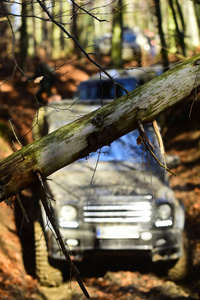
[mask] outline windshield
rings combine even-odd
[[[131,163],[135,167],[140,169],[144,169],[158,173],[164,170],[156,161],[149,152],[149,151],[145,149],[143,143],[138,146],[137,141],[139,135],[139,131],[135,130],[127,134],[115,141],[109,146],[105,146],[101,148],[100,153],[98,151],[90,156],[91,160],[107,161],[111,162],[112,161],[116,163],[119,162],[126,162]],[[149,139],[152,143],[156,150],[153,151],[159,160],[162,161],[159,148],[158,142],[152,127],[151,125],[145,125],[145,131]]]
[[[103,80],[96,79],[92,79],[94,80],[89,80],[82,82],[79,86],[77,91],[75,95],[75,98],[81,100],[88,100],[107,99],[114,99],[115,97],[115,89],[114,84],[111,80],[101,79]],[[139,84],[139,82],[136,78],[132,77],[124,77],[122,78],[114,78],[115,81],[123,86],[126,90],[131,91],[135,89]],[[118,98],[126,94],[125,93],[125,92],[120,86],[116,85],[116,98]]]

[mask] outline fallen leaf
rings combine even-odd
[[[143,141],[142,137],[139,135],[137,139],[137,145],[141,145]]]

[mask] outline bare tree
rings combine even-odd
[[[79,38],[78,27],[77,21],[78,17],[78,13],[77,13],[79,8],[73,0],[72,3],[72,19],[71,30],[72,34],[78,42]],[[76,55],[77,53],[77,56],[80,56],[80,49],[76,47],[75,43],[73,46],[74,49],[73,50]]]
[[[23,70],[23,71],[27,71],[26,68],[27,51],[28,49],[28,41],[27,24],[27,20],[25,16],[27,15],[27,4],[26,2],[22,2],[22,21],[20,31],[20,39],[21,57],[21,66]]]
[[[176,28],[177,40],[178,46],[180,46],[182,51],[183,56],[187,57],[186,56],[186,52],[184,40],[184,31],[185,29],[184,22],[181,9],[179,4],[177,0],[176,2],[177,6],[177,10],[178,14],[180,17],[182,25],[182,30],[179,28],[178,19],[176,11],[174,4],[172,0],[169,0],[169,4],[171,8],[175,24]]]
[[[122,12],[123,6],[123,2],[122,0],[118,0],[116,6],[114,6],[113,11],[113,26],[112,39],[111,58],[111,62],[114,67],[122,67],[122,49],[123,23]]]
[[[0,4],[0,33],[1,43],[0,52],[1,58],[3,58],[7,56],[12,50],[12,46],[10,42],[10,38],[12,38],[12,34],[10,30],[10,27],[8,22],[7,15],[9,12],[9,8],[7,4],[8,3],[2,2]]]
[[[163,59],[163,61],[164,69],[167,70],[169,66],[167,50],[167,46],[166,42],[165,37],[162,26],[162,18],[160,6],[160,0],[154,0],[155,6],[156,15],[158,22],[157,24],[160,37],[161,43],[161,48],[162,46],[161,52]]]

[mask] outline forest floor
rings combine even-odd
[[[165,115],[165,125],[162,129],[167,153],[180,156],[181,164],[173,170],[177,177],[170,176],[170,183],[177,197],[182,200],[185,205],[187,222],[190,241],[192,266],[187,281],[178,284],[169,280],[164,276],[157,276],[150,262],[142,260],[106,262],[96,270],[91,273],[89,263],[80,267],[83,280],[90,294],[92,299],[126,299],[143,300],[141,299],[158,300],[173,299],[177,300],[200,299],[200,279],[199,275],[200,269],[200,183],[199,179],[200,169],[200,130],[199,121],[200,105],[199,101],[195,101],[191,117],[188,116],[192,102],[188,101]],[[25,246],[20,243],[19,231],[23,235],[26,229],[25,223],[21,223],[20,231],[16,228],[15,209],[11,209],[7,204],[1,202],[0,217],[0,299],[19,300],[28,299],[48,300],[85,299],[77,283],[72,278],[57,288],[49,288],[40,286],[32,271],[27,273],[27,262],[23,261],[22,248]],[[20,147],[16,141],[14,147],[11,140],[15,138],[8,122],[9,118],[22,145],[32,142],[31,125],[37,108],[30,85],[23,83],[18,73],[12,78],[12,71],[2,67],[1,78],[6,76],[9,80],[1,86],[0,113],[0,159],[4,158]],[[96,70],[85,62],[77,63],[73,61],[61,67],[57,72],[63,75],[58,82],[57,91],[64,98],[70,98],[80,81],[87,79]],[[34,247],[28,240],[30,257],[34,255]]]

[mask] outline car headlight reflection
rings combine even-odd
[[[66,221],[74,221],[76,219],[77,215],[77,211],[75,207],[70,205],[66,205],[64,206],[60,209],[59,216],[61,220]]]
[[[165,220],[169,219],[172,215],[172,209],[170,205],[166,204],[161,204],[158,208],[158,215],[159,219],[164,220]]]

